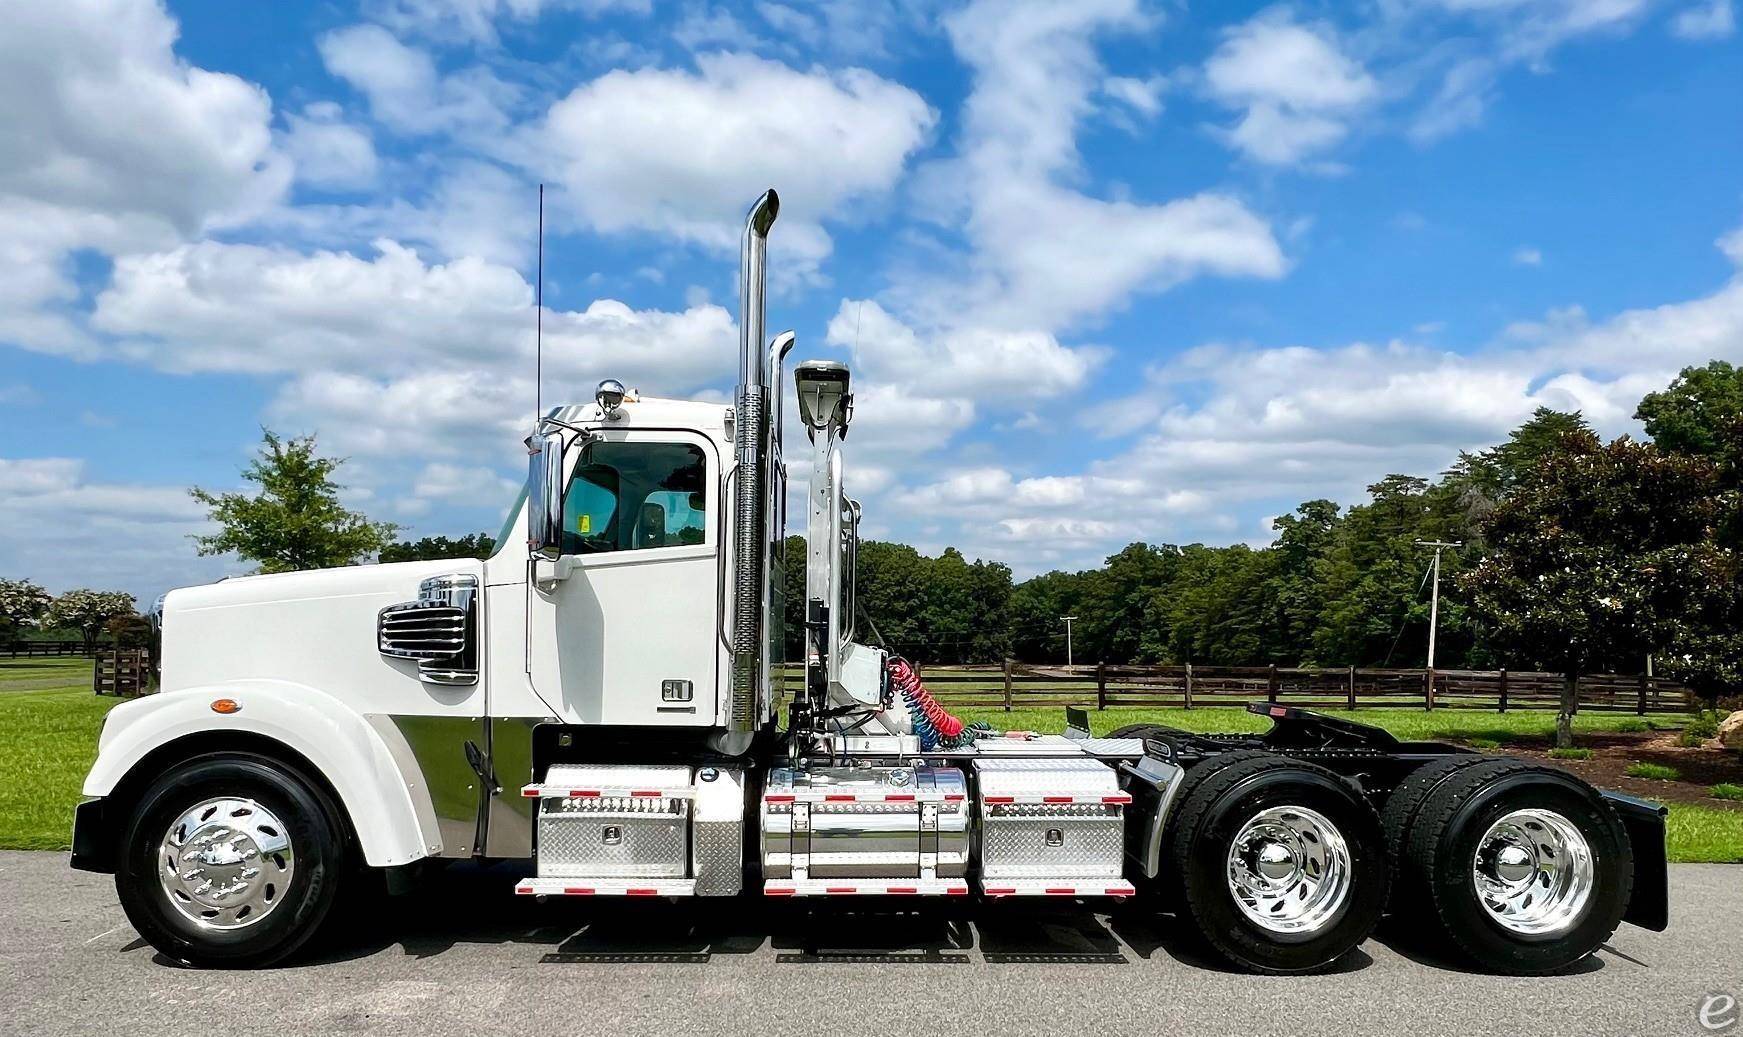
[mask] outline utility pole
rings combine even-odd
[[[1435,667],[1435,656],[1438,619],[1438,593],[1440,573],[1441,556],[1444,549],[1454,549],[1462,547],[1462,542],[1448,542],[1415,540],[1415,545],[1421,547],[1431,547],[1435,550],[1432,566],[1431,614],[1427,650],[1427,669],[1432,671]]]
[[[1071,623],[1079,617],[1073,616],[1061,616],[1066,625],[1067,653],[1067,666],[1073,665],[1072,654],[1072,632]]]

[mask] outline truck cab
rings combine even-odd
[[[1553,772],[1282,707],[1258,706],[1275,724],[1268,736],[1203,736],[1142,724],[1097,739],[1079,714],[1063,735],[1000,731],[956,718],[926,691],[919,669],[861,631],[854,582],[861,507],[846,492],[842,445],[853,424],[852,372],[832,360],[796,365],[797,424],[786,427],[780,388],[794,335],[765,333],[765,244],[780,204],[770,190],[750,209],[743,237],[738,385],[730,405],[652,398],[607,377],[589,400],[548,410],[527,437],[528,476],[493,556],[248,577],[171,591],[161,604],[162,692],[110,711],[75,819],[72,866],[112,873],[130,922],[166,955],[195,965],[262,965],[293,955],[332,913],[340,891],[373,870],[400,884],[431,861],[474,859],[524,861],[514,893],[534,897],[1051,897],[1094,902],[1166,886],[1213,948],[1241,967],[1278,973],[1322,968],[1366,938],[1391,896],[1502,971],[1544,972],[1589,954],[1623,920],[1664,928],[1663,812]],[[804,566],[804,681],[788,693],[780,681],[787,567]],[[786,554],[789,468],[805,472],[803,558]]]

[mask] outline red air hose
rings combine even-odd
[[[903,697],[911,712],[918,712],[936,733],[941,741],[952,741],[961,734],[965,726],[963,721],[950,713],[932,697],[922,684],[918,675],[907,661],[899,658],[891,658],[889,665],[890,683]]]

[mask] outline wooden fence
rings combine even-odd
[[[93,691],[99,695],[109,694],[125,697],[135,697],[149,693],[152,670],[149,650],[141,648],[123,648],[98,652],[93,669]]]
[[[75,641],[36,640],[16,640],[0,645],[0,650],[11,657],[23,656],[27,657],[82,656],[87,654],[84,643]]]
[[[1117,707],[1181,708],[1242,706],[1249,702],[1264,701],[1315,708],[1452,708],[1494,710],[1558,708],[1563,677],[1542,672],[1398,669],[1198,666],[1188,665],[1126,666],[1101,665],[1039,666],[1007,662],[1001,665],[925,666],[920,673],[927,688],[941,703],[954,706],[1009,709],[1074,706],[1102,709]],[[1679,714],[1693,709],[1690,693],[1674,680],[1629,675],[1597,674],[1578,678],[1578,709],[1588,711]],[[802,669],[789,665],[783,680],[789,694],[801,685]]]

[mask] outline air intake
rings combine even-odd
[[[475,612],[477,578],[469,574],[434,577],[420,583],[418,600],[388,606],[378,613],[378,651],[385,656],[418,661],[420,679],[433,683],[456,685],[476,684],[478,677]]]

